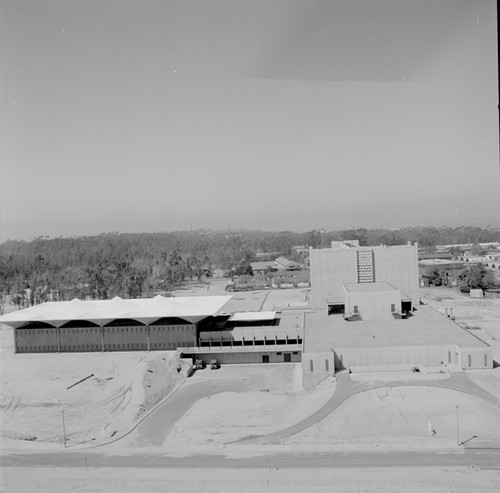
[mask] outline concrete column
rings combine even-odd
[[[60,353],[60,327],[56,327],[56,331],[57,347],[57,352]]]
[[[146,330],[147,346],[147,350],[149,353],[150,349],[150,326],[148,325],[145,326]]]
[[[17,336],[17,332],[18,328],[17,327],[13,329],[14,333],[14,347],[15,353],[18,353]]]
[[[101,340],[102,352],[106,351],[105,350],[104,341],[104,326],[101,326]]]

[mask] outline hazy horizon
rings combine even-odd
[[[0,201],[0,241],[48,236],[86,236],[109,232],[153,232],[195,229],[289,231],[396,228],[408,226],[500,226],[500,202],[496,2],[460,0],[257,0],[253,2],[158,0],[90,2],[57,0],[6,0],[3,9],[3,42],[0,48],[3,72]]]
[[[238,228],[230,226],[226,228],[217,229],[209,228],[203,228],[180,230],[134,231],[104,231],[97,233],[85,234],[63,235],[54,236],[48,235],[40,235],[35,237],[25,238],[8,238],[0,242],[0,244],[12,241],[24,241],[29,242],[37,240],[50,240],[60,238],[80,238],[101,236],[114,235],[168,234],[185,233],[203,234],[207,233],[261,233],[278,234],[283,233],[302,234],[310,232],[314,230],[327,233],[335,233],[343,231],[365,229],[368,231],[400,231],[406,228],[450,228],[454,229],[465,228],[479,228],[485,230],[500,231],[500,227],[496,227],[489,225],[483,227],[472,225],[450,226],[445,224],[437,226],[422,225],[404,226],[396,228],[389,228],[379,227],[368,228],[360,226],[336,229],[327,229],[323,228],[309,229],[289,229],[279,230],[256,228]]]

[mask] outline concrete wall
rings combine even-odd
[[[352,248],[346,249],[310,249],[310,256],[311,294],[312,303],[314,308],[321,308],[326,307],[326,298],[331,297],[343,299],[343,283],[357,283],[357,266],[356,249]]]
[[[123,326],[103,327],[104,345],[104,351],[116,351],[139,350],[147,350],[147,326]]]
[[[410,369],[415,366],[424,365],[422,366],[457,365],[457,353],[455,344],[451,344],[446,346],[415,346],[393,347],[363,348],[356,349],[350,348],[339,348],[335,349],[335,364],[336,370],[345,369],[348,367],[355,371],[365,371],[389,369]]]
[[[164,349],[173,350],[180,346],[185,347],[193,347],[197,345],[196,334],[196,325],[192,324],[179,325],[152,325],[149,327],[150,347],[151,350],[159,350]]]
[[[374,259],[375,281],[382,281],[389,282],[399,290],[402,296],[407,296],[411,298],[413,302],[413,307],[419,304],[418,247],[415,245],[403,245],[405,246],[379,247],[373,249],[374,255]]]
[[[395,312],[400,313],[401,309],[401,296],[399,291],[395,290],[393,291],[386,291],[374,293],[366,292],[358,292],[350,293],[346,291],[346,301],[345,312],[351,315],[354,311],[354,307],[357,306],[362,319],[365,320],[385,320],[394,318],[391,309],[392,304],[395,308]]]
[[[493,369],[493,357],[491,347],[462,348],[454,344],[444,346],[399,347],[364,348],[358,349],[335,349],[335,366],[337,370],[344,369],[348,366],[355,371],[363,371],[391,369],[409,369],[418,365],[429,366],[457,366],[462,369]],[[307,354],[304,354],[304,363]]]
[[[85,327],[41,328],[36,327],[15,329],[15,351],[19,353],[34,352],[78,352],[113,351],[148,350],[148,337],[150,350],[174,350],[178,347],[196,347],[196,325],[192,324],[184,325],[153,325],[149,327],[145,325]]]
[[[334,352],[330,351],[329,352],[315,353],[302,353],[302,364],[303,386],[305,390],[307,390],[318,384],[326,378],[335,374]]]
[[[343,298],[342,283],[357,283],[357,248],[315,249],[310,248],[311,295],[313,308],[325,308],[325,298]],[[401,296],[407,296],[411,298],[415,307],[419,302],[418,249],[417,245],[401,245],[403,246],[361,247],[362,251],[369,249],[373,250],[374,282],[380,282],[384,281],[390,283],[401,292]]]
[[[25,329],[21,328],[19,329],[15,329],[16,339],[16,344],[15,351],[19,353],[32,352],[58,352],[57,333],[57,328],[27,328]]]
[[[73,352],[77,351],[81,352],[92,351],[102,351],[102,331],[101,327],[74,327],[70,328],[59,328],[60,352]]]
[[[493,368],[493,355],[490,347],[480,348],[463,348],[457,347],[458,359],[458,364],[461,369],[489,369]]]
[[[263,356],[266,355],[269,357],[269,363],[280,363],[285,362],[285,354],[290,354],[290,362],[301,362],[301,351],[292,351],[272,352],[268,351],[256,352],[234,352],[230,352],[218,353],[214,352],[204,353],[200,352],[192,356],[203,360],[207,365],[212,359],[216,359],[221,364],[252,364],[263,363]]]

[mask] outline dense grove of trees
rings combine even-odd
[[[487,269],[480,263],[476,263],[465,268],[458,276],[458,285],[461,292],[469,293],[471,289],[494,289],[499,287],[492,271]]]
[[[408,241],[417,242],[423,247],[431,247],[437,244],[472,243],[500,241],[500,229],[470,227],[452,228],[415,227],[396,230],[368,230],[364,228],[333,232],[321,232],[314,230],[306,233],[284,232],[242,231],[221,232],[205,231],[166,233],[107,234],[91,237],[37,239],[30,241],[8,241],[0,244],[0,295],[11,294],[17,301],[28,295],[30,304],[48,300],[51,292],[56,299],[84,298],[88,296],[94,299],[108,299],[115,296],[128,297],[150,296],[159,292],[166,292],[190,279],[201,278],[208,267],[217,266],[224,270],[250,275],[249,264],[255,259],[258,252],[277,256],[282,254],[293,259],[296,254],[292,247],[296,245],[306,245],[318,248],[330,246],[331,240],[358,239],[361,245],[402,244]]]

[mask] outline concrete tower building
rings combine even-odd
[[[312,285],[311,290],[312,306],[316,309],[327,307],[332,311],[361,316],[367,319],[380,318],[392,318],[392,314],[404,315],[412,310],[419,302],[418,287],[418,244],[411,244],[396,246],[360,247],[358,242],[350,242],[332,242],[332,248],[317,250],[310,248],[310,260]]]

